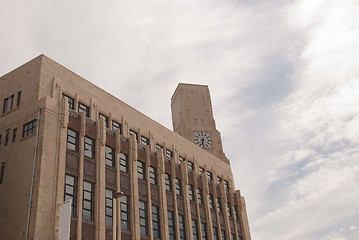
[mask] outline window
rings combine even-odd
[[[175,190],[177,195],[181,195],[182,194],[181,181],[180,179],[176,178],[175,179]]]
[[[185,229],[184,216],[179,214],[178,217],[179,230],[180,240],[185,240],[186,238],[185,231],[186,233]]]
[[[163,147],[161,145],[157,144],[156,145],[156,149],[163,149]]]
[[[147,235],[147,210],[146,203],[142,201],[139,201],[139,208],[140,226],[140,234],[143,235]]]
[[[188,162],[188,170],[191,171],[193,170],[193,163],[189,161]]]
[[[164,174],[165,178],[165,189],[169,191],[172,191],[171,176],[171,175],[166,173]]]
[[[109,127],[109,121],[108,117],[100,113],[99,114],[99,118],[104,118],[105,119],[105,123],[107,128]]]
[[[83,184],[83,209],[82,213],[83,217],[84,220],[88,220],[93,221],[94,219],[94,184],[90,183],[91,182],[84,181]]]
[[[227,202],[227,212],[229,217],[232,217],[231,207],[229,202]]]
[[[180,156],[179,157],[179,161],[182,162],[186,159],[185,158]]]
[[[137,168],[138,178],[141,179],[145,179],[144,172],[145,167],[145,163],[141,162],[142,161],[137,161]]]
[[[8,110],[8,98],[6,98],[5,100],[4,98],[3,112],[4,113],[6,113]]]
[[[224,180],[223,182],[224,184],[225,190],[228,191],[229,190],[229,186],[228,181]]]
[[[14,109],[13,108],[14,102],[14,96],[13,94],[10,98],[10,110]]]
[[[141,144],[142,146],[146,146],[149,145],[149,139],[145,138],[147,137],[141,136]]]
[[[199,172],[202,173],[204,172],[204,169],[201,167],[199,167]]]
[[[153,238],[160,238],[160,226],[159,211],[159,207],[154,205],[152,205],[152,220],[153,234]]]
[[[87,157],[94,159],[95,157],[95,140],[92,139],[86,136],[84,138],[84,155]]]
[[[173,155],[173,152],[167,149],[166,150],[166,157],[167,159],[171,159]]]
[[[17,128],[16,128],[14,129],[13,130],[13,137],[12,142],[15,142],[17,134]]]
[[[190,200],[194,200],[193,193],[194,189],[193,191],[193,185],[189,184],[188,187],[189,198]]]
[[[9,139],[10,129],[8,129],[6,130],[5,141],[5,146],[9,145],[8,144]]]
[[[115,152],[113,148],[106,146],[105,147],[105,161],[107,166],[115,167],[113,166],[115,166],[114,162],[115,156]]]
[[[32,120],[32,121],[27,123],[23,125],[23,137],[29,136],[30,135],[34,133],[36,128],[36,120]]]
[[[127,173],[128,171],[128,155],[125,154],[121,152],[120,155],[120,171],[125,172]]]
[[[211,172],[206,172],[208,180],[211,181],[213,180],[213,176]]]
[[[62,95],[64,99],[65,98],[66,98],[68,102],[69,106],[70,109],[74,109],[74,99],[64,94]]]
[[[121,196],[120,198],[121,220],[121,229],[124,230],[129,230],[130,228],[129,221],[130,223],[130,212],[129,197],[127,196]]]
[[[211,194],[209,194],[209,205],[210,209],[213,209],[214,208],[213,203],[213,195]]]
[[[220,176],[219,178],[217,175],[217,181],[219,184],[222,180]]]
[[[89,107],[79,102],[78,105],[78,111],[81,115],[82,112],[85,112],[85,116],[88,117],[90,116],[90,111]]]
[[[218,232],[217,227],[213,227],[213,238],[214,240],[218,240]]]
[[[166,212],[168,213],[168,224],[169,236],[169,240],[174,240],[175,238],[175,230],[174,217],[174,213],[171,211]]]
[[[203,204],[202,197],[202,189],[197,189],[197,192],[198,204]]]
[[[0,183],[1,185],[2,183],[4,178],[5,166],[5,162],[2,162],[1,168]]]
[[[19,91],[17,97],[17,106],[20,106],[21,100],[21,91]]]
[[[208,239],[207,238],[207,232],[206,223],[201,223],[202,238],[204,240]]]
[[[0,146],[1,148],[2,137],[1,133],[0,136]]]
[[[113,131],[117,131],[119,129],[121,135],[122,133],[122,125],[119,123],[115,121],[112,121],[112,129]]]
[[[105,224],[111,226],[113,225],[113,194],[112,190],[108,189],[105,189]]]
[[[232,240],[236,240],[235,234],[234,233],[230,234],[232,235]]]
[[[193,236],[193,240],[198,240],[197,225],[197,220],[192,219],[192,226]]]
[[[129,133],[130,131],[130,135],[135,135],[136,139],[137,142],[138,140],[138,136],[136,132],[130,129]]]
[[[234,207],[234,214],[236,219],[239,219],[238,210],[237,206],[235,204]]]
[[[71,150],[78,151],[79,137],[79,136],[78,132],[74,131],[70,129],[67,129],[67,149]]]
[[[155,184],[153,185],[157,185],[157,169],[151,166],[149,168],[149,173],[150,183]]]
[[[71,216],[76,216],[77,202],[77,178],[73,176],[66,174],[65,175],[65,183],[64,198],[65,202],[67,200],[71,200]]]
[[[220,197],[219,199],[218,196],[216,200],[218,201],[216,201],[217,205],[217,210],[218,212],[222,212],[221,203]]]
[[[222,240],[225,240],[225,236],[226,238],[225,234],[225,230],[223,229],[221,230],[222,236]]]

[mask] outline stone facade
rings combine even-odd
[[[0,239],[30,239],[59,239],[61,204],[65,199],[72,199],[71,239],[185,239],[195,239],[195,234],[200,239],[212,239],[216,231],[219,239],[250,239],[244,200],[239,191],[234,190],[233,176],[228,160],[203,150],[185,138],[159,124],[115,97],[77,75],[44,55],[41,55],[0,78],[0,98],[2,110],[0,114],[0,155],[1,173],[0,196]],[[111,197],[113,192],[122,192],[124,196],[117,198]],[[32,177],[34,175],[31,203],[29,205]]]

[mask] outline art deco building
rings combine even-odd
[[[223,152],[220,133],[216,130],[208,87],[201,85],[179,84],[171,100],[174,132],[161,125],[115,97],[45,56],[41,55],[0,78],[0,162],[1,166],[0,185],[0,239],[59,239],[62,203],[69,198],[72,202],[71,208],[70,239],[188,239],[204,239],[249,240],[250,236],[244,200],[239,190],[235,190],[230,163]]]

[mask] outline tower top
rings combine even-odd
[[[229,162],[223,151],[222,143],[220,133],[216,128],[212,107],[209,88],[205,85],[180,83],[177,87],[171,99],[172,120],[174,133],[175,132],[207,151],[226,162]]]

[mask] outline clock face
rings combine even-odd
[[[207,132],[194,132],[194,143],[198,146],[202,148],[203,148],[207,149],[212,148],[212,143],[211,134]]]

